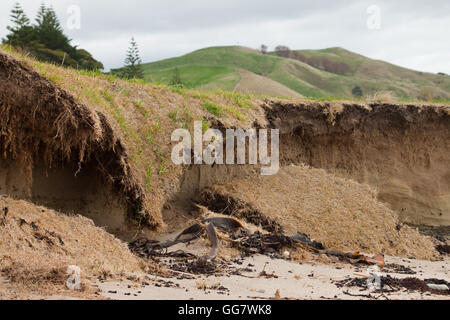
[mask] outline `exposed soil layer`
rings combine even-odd
[[[283,163],[305,163],[313,167],[325,169],[330,172],[368,184],[378,189],[378,199],[391,205],[404,221],[415,224],[450,225],[450,108],[443,106],[432,106],[377,104],[364,105],[348,103],[285,102],[268,100],[265,107],[267,117],[272,127],[280,129],[280,152]]]
[[[105,116],[99,112],[93,111],[76,101],[72,95],[52,83],[28,67],[9,56],[0,52],[0,138],[0,192],[69,212],[83,213],[91,217],[100,225],[115,229],[123,225],[125,220],[140,212],[145,195],[131,174],[125,150]],[[144,220],[149,226],[155,225],[151,217],[143,212]]]
[[[114,191],[113,185],[97,169],[95,163],[90,162],[84,165],[80,172],[75,176],[77,169],[73,164],[68,163],[49,169],[42,161],[34,161],[31,190],[27,182],[27,177],[15,161],[0,158],[0,194],[7,194],[19,199],[29,199],[35,203],[66,213],[81,213],[94,221],[98,226],[107,227],[110,232],[120,234],[127,221],[127,205]]]

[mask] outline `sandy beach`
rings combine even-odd
[[[367,271],[363,268],[341,263],[326,265],[301,264],[278,259],[274,260],[266,256],[259,255],[245,259],[242,266],[248,267],[253,270],[242,275],[218,276],[196,276],[192,279],[165,278],[150,276],[143,280],[140,286],[136,286],[136,282],[112,282],[96,283],[103,297],[116,300],[179,300],[183,299],[200,300],[215,300],[286,299],[321,300],[335,299],[356,300],[366,299],[391,300],[404,300],[443,299],[448,300],[449,296],[407,291],[406,290],[393,293],[380,293],[353,287],[347,287],[339,288],[335,282],[357,277],[354,273],[363,274]],[[409,275],[381,271],[381,276],[389,275],[396,278],[416,277],[420,279],[436,278],[449,280],[450,262],[448,258],[443,261],[434,262],[392,257],[385,257],[386,263],[402,265],[413,270],[417,274]],[[259,276],[264,267],[267,274],[273,276]]]

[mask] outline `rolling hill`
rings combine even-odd
[[[409,100],[419,99],[428,100],[450,99],[450,77],[445,75],[439,75],[410,70],[382,61],[374,60],[341,48],[332,48],[321,50],[309,50],[291,51],[285,56],[280,56],[273,52],[263,55],[259,51],[243,47],[231,46],[229,47],[214,47],[202,49],[183,56],[150,63],[143,64],[146,79],[155,82],[170,83],[176,68],[178,68],[184,85],[189,88],[208,90],[220,89],[230,91],[234,90],[239,92],[280,96],[303,96],[315,98],[338,97],[356,97],[351,93],[357,85],[362,89],[363,96],[372,95],[378,92],[390,91],[400,99]]]

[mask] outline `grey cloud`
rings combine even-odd
[[[310,48],[315,49],[333,46],[340,46],[373,58],[382,59],[407,67],[425,71],[450,73],[450,43],[446,40],[450,25],[450,0],[421,1],[415,0],[362,0],[315,1],[285,0],[140,0],[116,1],[94,0],[47,0],[45,3],[54,5],[64,25],[67,19],[67,6],[74,4],[80,6],[82,14],[82,30],[67,30],[74,42],[89,50],[109,68],[120,66],[130,38],[133,34],[138,40],[144,61],[150,61],[180,55],[206,46],[238,44],[253,47],[265,43],[273,47],[279,44],[286,44],[293,48],[303,49]],[[366,26],[367,15],[366,10],[369,5],[377,5],[381,8],[382,30],[368,30]],[[2,0],[0,4],[0,37],[5,35],[9,12],[16,0]],[[30,17],[34,17],[39,2],[34,0],[20,0]]]

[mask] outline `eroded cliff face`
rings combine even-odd
[[[44,205],[56,210],[71,213],[79,213],[93,219],[99,226],[107,227],[109,231],[119,233],[124,225],[138,212],[147,219],[142,220],[149,225],[156,225],[152,218],[142,207],[143,197],[143,189],[136,181],[131,171],[126,148],[106,115],[79,102],[74,95],[50,81],[27,65],[0,51],[0,194],[31,201],[39,205]]]
[[[144,142],[150,123],[140,110],[127,107],[128,96],[120,111],[127,114],[127,120],[140,128],[143,147],[135,148],[133,139],[128,139],[110,110],[78,101],[70,91],[58,86],[29,66],[6,54],[0,53],[0,180],[0,194],[5,194],[47,205],[55,209],[86,214],[102,225],[108,225],[112,220],[114,229],[128,218],[144,217],[144,224],[156,229],[164,224],[160,214],[165,203],[177,201],[188,207],[203,189],[213,185],[226,183],[259,175],[257,166],[187,166],[183,168],[172,166],[170,174],[157,176],[152,184],[147,182],[152,162],[162,157]],[[417,224],[450,225],[450,106],[434,106],[379,104],[360,104],[348,102],[327,103],[304,100],[278,100],[253,97],[251,105],[237,110],[245,110],[248,121],[239,122],[233,117],[214,117],[203,108],[197,100],[190,99],[192,110],[200,118],[207,119],[212,127],[224,130],[228,128],[280,128],[280,144],[281,166],[302,163],[376,187],[381,201],[389,204],[404,221]],[[160,147],[165,143],[166,151],[170,150],[170,133],[176,126],[153,95],[149,95],[153,113],[163,112],[166,118],[161,117],[164,129],[158,137]],[[163,92],[174,111],[185,107],[187,102],[173,91]],[[132,157],[141,156],[139,152],[145,152],[145,161],[131,161]],[[115,203],[112,199],[120,199],[103,215],[105,203]],[[104,80],[106,89],[112,84]],[[95,194],[89,190],[101,190]],[[94,85],[86,78],[88,85]],[[98,186],[106,186],[105,191]]]
[[[264,107],[271,127],[280,128],[280,153],[283,165],[302,162],[317,168],[323,168],[330,172],[377,187],[379,200],[389,204],[399,215],[402,220],[412,224],[450,225],[450,108],[443,106],[427,106],[380,104],[363,105],[347,103],[295,103],[275,101],[267,101]]]

